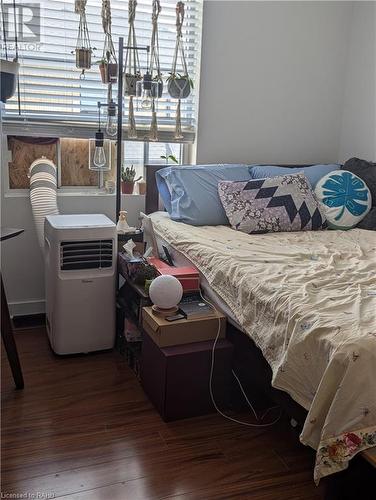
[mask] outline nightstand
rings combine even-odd
[[[149,297],[143,286],[136,284],[128,277],[127,272],[126,260],[123,253],[118,252],[118,272],[123,277],[124,281],[117,293],[117,324],[116,347],[119,352],[125,357],[129,366],[135,373],[138,378],[140,378],[140,374],[141,340],[130,341],[129,331],[137,333],[138,329],[141,333],[142,308],[151,304]],[[136,242],[143,242],[143,231],[135,233],[119,234],[118,239],[119,248],[130,239]],[[127,337],[124,333],[127,332]]]
[[[141,357],[141,383],[145,392],[160,414],[164,421],[169,421],[202,415],[215,411],[210,395],[209,384],[213,344],[214,340],[189,343],[162,347],[144,330]],[[233,349],[232,343],[221,337],[217,343],[215,350],[215,360],[212,385],[215,401],[219,408],[229,407],[231,380],[231,372]],[[179,329],[176,325],[177,336]]]

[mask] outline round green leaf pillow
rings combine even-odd
[[[336,170],[326,175],[319,180],[315,188],[315,194],[326,216],[329,228],[336,229],[349,229],[355,227],[367,214],[371,208],[372,202],[370,190],[362,179],[350,172],[345,170]]]

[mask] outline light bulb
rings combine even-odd
[[[112,137],[116,135],[117,133],[117,117],[110,114],[107,115],[106,132],[107,134]]]
[[[94,154],[93,162],[96,167],[100,168],[105,166],[106,164],[106,158],[103,146],[96,146]]]
[[[142,109],[146,110],[150,110],[152,106],[151,91],[149,90],[145,90],[143,94],[143,96],[141,104]]]
[[[104,150],[104,135],[103,133],[100,129],[96,132],[95,137],[95,149],[94,153],[93,162],[94,167],[92,169],[96,169],[105,170],[106,160],[106,158]]]

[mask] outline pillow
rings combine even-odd
[[[360,223],[358,223],[357,227],[363,229],[376,231],[376,206],[373,206],[366,216],[362,219]]]
[[[349,229],[356,226],[367,214],[370,211],[372,200],[370,191],[364,181],[350,172],[343,170],[337,170],[323,177],[316,186],[315,193],[324,211],[330,228],[337,229]]]
[[[304,172],[304,173],[312,186],[314,188],[319,180],[325,175],[333,171],[337,170],[342,166],[339,164],[319,164],[305,167],[294,166],[290,167],[272,166],[253,165],[249,167],[251,178],[255,179],[272,177],[282,175],[290,175],[299,172]]]
[[[326,222],[325,217],[321,212],[317,201],[311,189],[309,182],[303,173],[279,176],[265,179],[253,180],[246,182],[220,182],[218,188],[220,198],[230,222],[233,228],[248,233],[260,233],[284,231],[316,230],[326,228]]]
[[[376,230],[376,163],[369,162],[358,158],[351,158],[350,160],[346,161],[342,168],[358,176],[365,182],[371,193],[373,207],[370,211],[361,221],[357,226],[359,228],[371,230]]]
[[[227,225],[228,221],[218,195],[218,182],[224,180],[249,180],[250,176],[247,165],[234,165],[228,164],[226,165],[176,166],[167,167],[156,172],[156,179],[159,192],[171,219],[193,225]]]

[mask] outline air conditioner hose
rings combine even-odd
[[[55,163],[43,157],[34,161],[29,168],[30,188],[30,198],[35,225],[38,239],[42,252],[44,252],[44,223],[46,215],[59,215],[59,210],[57,204],[57,171]]]

